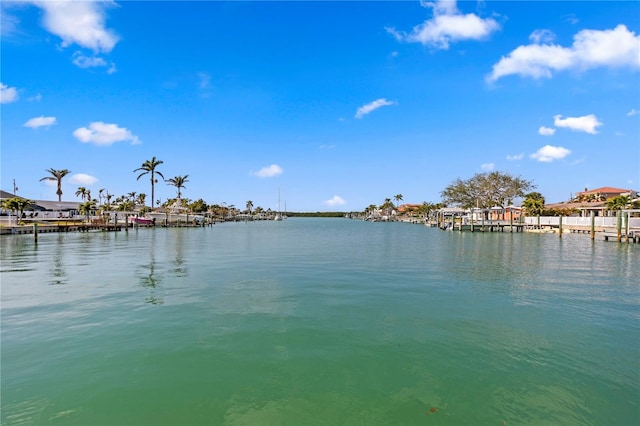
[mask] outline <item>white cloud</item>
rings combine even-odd
[[[76,51],[73,55],[73,63],[77,66],[81,68],[105,67],[109,64],[104,59],[98,56],[87,56],[80,52],[81,51]]]
[[[140,143],[139,138],[131,133],[128,129],[119,127],[117,124],[112,124],[101,122],[91,122],[88,128],[82,127],[75,130],[73,134],[78,140],[84,143],[92,143],[96,145],[107,146],[111,145],[114,143],[124,141],[131,141],[132,144],[136,144]]]
[[[47,127],[57,123],[56,117],[51,116],[47,117],[41,116],[39,117],[32,118],[23,124],[24,127],[37,128],[45,126]]]
[[[381,107],[395,104],[395,102],[388,100],[384,98],[380,98],[368,104],[364,105],[358,109],[355,115],[355,118],[360,119],[366,115],[377,109]]]
[[[0,103],[4,104],[13,102],[18,99],[18,90],[14,87],[10,87],[0,82]]]
[[[617,68],[621,67],[640,68],[640,36],[636,36],[633,31],[629,31],[625,25],[620,25],[610,30],[583,30],[574,35],[573,46],[565,47],[553,44],[537,44],[521,45],[506,56],[502,57],[498,63],[494,64],[492,72],[486,77],[487,82],[494,82],[503,77],[514,74],[538,79],[543,77],[550,78],[553,72],[567,70],[585,71],[592,68],[603,67]],[[547,43],[547,38],[535,36],[532,40],[538,39],[542,42]]]
[[[620,131],[616,131],[614,134],[619,137],[622,136],[624,136],[624,133]]]
[[[74,44],[91,49],[96,52],[110,52],[118,42],[118,38],[113,31],[105,27],[106,14],[105,9],[109,7],[117,6],[115,2],[108,0],[98,2],[90,1],[70,1],[66,0],[56,1],[37,0],[30,2],[44,10],[43,24],[46,30],[62,38],[62,48]]]
[[[633,116],[639,114],[640,112],[634,109],[632,109],[625,115],[629,116]]]
[[[588,115],[579,117],[568,117],[563,119],[561,115],[554,115],[554,124],[556,127],[567,128],[571,129],[573,131],[578,131],[585,132],[591,134],[598,134],[596,127],[602,126],[603,122],[602,124],[593,113]]]
[[[42,98],[42,96],[41,94],[37,94],[37,95],[31,97],[26,100],[31,101],[40,102]]]
[[[331,149],[335,148],[336,145],[334,144],[323,144],[319,146],[319,149]]]
[[[279,166],[275,164],[272,164],[272,165],[261,168],[258,172],[250,172],[250,175],[254,175],[259,177],[262,178],[266,178],[273,177],[279,175],[283,173],[283,169]]]
[[[529,36],[530,41],[536,44],[544,43],[548,43],[552,42],[555,38],[555,34],[551,31],[546,29],[540,29],[535,31]]]
[[[495,165],[494,163],[485,163],[481,165],[481,169],[486,171],[490,171],[494,169]]]
[[[0,34],[4,37],[9,36],[17,32],[17,30],[19,23],[19,19],[15,16],[7,12],[7,8],[3,3],[2,8],[0,15]]]
[[[561,159],[569,155],[571,151],[563,147],[559,147],[547,145],[545,145],[537,151],[530,155],[531,158],[541,162],[550,162]]]
[[[463,40],[477,40],[485,38],[493,32],[500,29],[500,25],[492,18],[483,19],[474,14],[461,14],[457,8],[456,1],[448,0],[424,3],[424,6],[433,8],[433,17],[421,24],[414,27],[410,34],[398,31],[391,27],[385,29],[399,41],[416,42],[439,49],[448,49],[451,42]]]
[[[544,127],[546,126],[542,126],[538,129],[538,133],[541,135],[546,136],[551,136],[555,134],[556,129],[552,128]]]
[[[80,185],[85,185],[89,186],[92,185],[98,181],[98,179],[92,176],[85,174],[81,173],[77,173],[77,174],[72,175],[69,180],[69,183]]]
[[[337,195],[334,195],[331,199],[323,201],[323,204],[332,207],[346,204],[346,201],[341,197]]]
[[[522,154],[512,155],[507,155],[506,159],[510,161],[520,160],[523,159],[524,155],[524,153],[520,153]]]
[[[574,25],[578,23],[580,21],[574,16],[576,15],[572,13],[572,14],[567,15],[566,20],[568,22]]]

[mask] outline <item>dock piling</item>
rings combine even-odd
[[[560,215],[559,218],[559,238],[562,238],[563,229],[562,224],[562,215]]]

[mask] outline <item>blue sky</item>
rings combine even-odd
[[[339,2],[213,2],[142,1],[102,2],[3,1],[1,59],[1,189],[12,192],[14,178],[21,197],[56,200],[56,189],[41,179],[49,168],[71,170],[63,182],[63,200],[72,201],[79,186],[89,188],[95,198],[101,188],[115,195],[152,192],[147,177],[137,180],[133,170],[154,156],[164,162],[158,169],[167,178],[189,175],[183,197],[242,207],[251,199],[255,207],[278,208],[278,193],[289,211],[358,211],[401,193],[405,203],[440,202],[440,191],[457,178],[466,179],[480,172],[495,170],[533,180],[548,202],[562,202],[578,191],[603,185],[640,190],[640,8],[637,2]],[[176,197],[176,188],[160,182],[156,187],[156,199]]]

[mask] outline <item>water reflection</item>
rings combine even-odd
[[[174,236],[173,244],[172,248],[175,255],[175,259],[174,261],[175,267],[172,271],[176,277],[185,277],[189,274],[185,264],[184,255],[184,234],[185,229],[175,229]]]
[[[149,247],[149,263],[141,266],[144,270],[144,272],[140,278],[141,286],[149,289],[149,293],[145,300],[146,303],[156,305],[160,305],[164,303],[163,297],[158,296],[157,290],[162,281],[162,276],[156,272],[157,263],[155,259],[155,232],[152,231]]]
[[[52,266],[53,266],[51,278],[49,284],[53,285],[57,285],[66,284],[68,281],[67,272],[66,274],[64,259],[65,250],[63,246],[64,239],[64,235],[58,233],[55,244],[56,246],[54,251],[53,249],[53,259]]]

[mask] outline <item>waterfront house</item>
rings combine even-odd
[[[638,192],[630,189],[625,189],[610,187],[602,187],[589,190],[586,188],[583,192],[578,192],[572,201],[575,202],[594,202],[603,201],[620,196],[627,196],[631,199],[634,199],[638,197]]]
[[[489,216],[490,220],[494,220],[513,221],[515,222],[520,220],[522,213],[522,208],[510,205],[509,206],[503,207],[497,206],[490,209],[490,214]]]
[[[572,211],[576,211],[575,216],[585,217],[589,217],[593,211],[594,216],[605,216],[613,214],[607,210],[607,201],[618,196],[628,196],[631,200],[638,199],[638,192],[634,190],[611,187],[601,187],[590,190],[585,187],[585,190],[577,193],[570,201],[560,203],[546,204],[544,208],[549,209]]]
[[[62,217],[72,217],[78,213],[80,204],[78,201],[72,202],[64,201],[60,202],[56,201],[36,200],[32,200],[33,202],[29,207],[25,209],[24,215],[49,218]],[[23,198],[0,189],[0,203],[2,203],[6,200],[16,197]],[[4,215],[11,214],[3,209],[0,209],[0,214]]]

